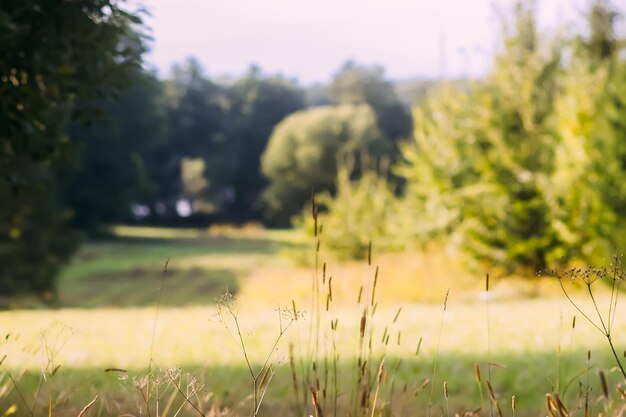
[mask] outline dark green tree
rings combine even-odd
[[[208,214],[212,221],[238,222],[262,219],[260,196],[268,181],[260,173],[260,160],[275,126],[287,115],[303,107],[304,99],[303,93],[292,81],[277,77],[265,77],[259,68],[253,66],[247,75],[231,84],[222,84],[211,81],[205,74],[197,61],[190,59],[187,63],[174,69],[172,78],[165,84],[165,103],[167,118],[167,131],[164,142],[151,154],[151,165],[159,168],[154,172],[155,181],[160,185],[153,207],[160,206],[161,217],[176,219],[175,203],[183,198],[191,202],[194,212]]]
[[[7,295],[23,292],[51,293],[54,289],[54,276],[59,267],[67,260],[75,246],[75,240],[66,228],[69,215],[59,202],[58,177],[71,157],[71,143],[64,132],[67,119],[90,121],[96,114],[91,100],[116,95],[129,83],[129,71],[140,66],[142,47],[133,31],[142,23],[138,17],[123,10],[117,1],[6,0],[0,3],[0,129],[0,233],[0,293]]]
[[[231,130],[228,112],[231,105],[231,100],[227,88],[208,80],[201,66],[195,59],[190,59],[183,66],[174,66],[171,78],[165,82],[164,93],[166,120],[166,132],[160,144],[150,155],[150,161],[152,180],[159,185],[152,204],[152,210],[155,215],[166,221],[173,221],[177,218],[176,203],[181,199],[187,199],[193,204],[202,205],[204,211],[216,211],[208,194],[217,194],[221,184],[225,183],[236,169],[236,157],[230,144],[228,134]],[[210,182],[203,187],[185,188],[182,169],[184,160],[197,160],[202,163],[201,172],[195,176],[206,177]]]
[[[92,231],[107,223],[132,221],[131,203],[145,204],[151,200],[156,189],[151,180],[150,169],[158,172],[158,167],[149,167],[147,159],[150,153],[160,145],[165,127],[164,112],[161,105],[162,99],[161,83],[154,75],[137,69],[133,77],[133,87],[123,92],[118,100],[106,100],[99,102],[99,107],[107,117],[88,126],[75,122],[68,131],[71,141],[79,146],[76,171],[72,174],[64,193],[64,200],[73,213],[72,223],[80,228]]]
[[[222,207],[222,217],[230,221],[258,220],[262,218],[261,192],[267,185],[267,180],[261,173],[261,156],[266,148],[274,127],[288,115],[304,107],[304,96],[302,91],[291,81],[278,77],[264,77],[258,68],[253,67],[245,77],[235,83],[230,90],[232,101],[229,117],[232,122],[233,131],[228,140],[234,150],[228,154],[235,156],[236,166],[232,173],[232,177],[226,186],[233,191],[233,199]]]

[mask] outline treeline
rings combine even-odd
[[[586,13],[586,26],[576,33],[551,37],[539,35],[533,8],[520,2],[504,28],[504,40],[487,77],[461,85],[443,84],[414,109],[415,131],[412,139],[401,147],[401,160],[392,170],[401,179],[402,187],[375,172],[369,172],[359,181],[350,181],[349,172],[339,177],[338,193],[321,198],[327,211],[323,216],[325,242],[345,256],[361,257],[366,255],[370,239],[379,250],[392,250],[442,241],[463,248],[482,272],[494,268],[504,274],[515,272],[530,275],[547,268],[586,263],[608,265],[613,251],[620,253],[626,243],[626,57],[626,44],[617,31],[618,14],[607,1],[593,1]]]
[[[314,106],[307,98],[307,90],[291,80],[278,76],[267,76],[257,67],[252,67],[243,78],[220,82],[207,76],[196,60],[190,59],[183,64],[174,67],[169,77],[162,81],[144,70],[135,72],[132,87],[113,100],[102,100],[95,104],[103,113],[102,119],[88,126],[72,122],[67,131],[68,138],[77,148],[74,170],[70,169],[62,199],[73,213],[71,223],[83,230],[96,231],[103,225],[132,222],[151,225],[204,226],[216,222],[240,223],[252,221],[262,222],[269,226],[289,226],[291,217],[301,211],[313,188],[321,191],[334,189],[337,158],[354,158],[360,151],[377,159],[384,156],[392,160],[398,153],[397,142],[411,134],[412,122],[409,108],[400,102],[390,82],[386,80],[381,69],[359,66],[348,61],[339,71],[330,85],[317,87]]]
[[[294,82],[278,77],[266,77],[256,68],[252,68],[246,76],[228,84],[217,83],[206,76],[196,60],[189,61],[173,69],[170,77],[162,81],[149,72],[139,71],[135,84],[116,100],[99,103],[105,114],[101,121],[90,126],[74,125],[69,128],[69,137],[79,148],[76,169],[63,193],[63,199],[73,211],[73,224],[87,230],[98,230],[101,226],[121,222],[140,222],[144,224],[203,226],[216,221],[238,222],[263,219],[263,209],[258,197],[267,183],[260,171],[260,158],[274,126],[287,115],[305,106],[304,93]]]

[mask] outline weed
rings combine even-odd
[[[612,336],[612,331],[615,320],[620,289],[621,284],[626,276],[626,271],[624,271],[620,257],[614,253],[612,262],[608,268],[575,268],[564,271],[554,269],[544,272],[548,275],[551,275],[557,278],[563,293],[568,300],[579,313],[595,328],[605,337],[619,369],[624,379],[626,380],[626,371],[618,354],[616,351]],[[569,292],[563,282],[566,279],[583,284],[593,307],[593,312],[584,311],[582,307],[571,297]],[[607,308],[606,315],[602,313],[592,286],[598,281],[606,281],[610,286],[610,297]]]
[[[255,367],[249,358],[247,345],[241,329],[237,306],[234,298],[231,293],[226,292],[221,298],[218,303],[218,314],[222,322],[242,354],[245,362],[246,367],[249,372],[252,384],[252,392],[253,404],[251,415],[255,417],[259,414],[260,408],[271,381],[275,374],[272,359],[281,340],[293,323],[297,321],[301,316],[293,303],[293,309],[284,309],[278,308],[278,313],[279,331],[261,366],[255,369]]]

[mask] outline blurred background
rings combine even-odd
[[[251,1],[226,2],[191,0],[101,1],[2,0],[0,14],[0,307],[9,310],[0,317],[7,333],[28,332],[43,318],[36,312],[55,308],[55,319],[94,323],[119,314],[121,327],[145,318],[143,307],[161,305],[171,312],[212,305],[226,290],[258,309],[309,301],[311,271],[326,265],[335,277],[337,303],[349,303],[373,263],[381,267],[380,298],[392,303],[434,303],[439,306],[448,288],[465,309],[485,299],[485,274],[492,278],[491,296],[501,301],[502,311],[518,311],[522,322],[526,309],[514,303],[535,298],[534,311],[562,318],[557,281],[537,278],[547,270],[616,264],[626,243],[626,5],[616,0],[456,1]],[[64,357],[78,369],[116,361],[105,353],[103,359]],[[186,350],[163,348],[165,364],[194,356]],[[15,369],[37,367],[15,349]],[[553,348],[521,338],[538,356]],[[452,342],[461,352],[468,339]],[[502,347],[505,356],[519,347]]]
[[[604,262],[621,244],[626,193],[622,180],[626,162],[624,115],[625,72],[623,7],[606,1],[468,2],[356,2],[296,4],[288,1],[227,4],[210,2],[78,3],[55,7],[35,1],[7,4],[3,13],[2,122],[1,255],[5,266],[0,274],[3,304],[10,304],[12,296],[33,293],[49,301],[58,299],[57,279],[72,258],[76,263],[91,256],[89,243],[120,237],[125,245],[138,236],[119,236],[119,226],[201,228],[293,229],[312,233],[311,192],[318,194],[318,210],[327,228],[323,245],[341,259],[363,259],[371,242],[377,254],[406,251],[452,253],[469,272],[492,270],[495,275],[529,277],[549,266]]]

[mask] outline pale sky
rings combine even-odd
[[[433,77],[444,75],[450,77],[485,74],[490,62],[489,58],[498,44],[499,20],[494,10],[510,11],[510,0],[217,0],[143,0],[152,15],[147,21],[155,41],[146,60],[156,67],[161,76],[166,76],[173,64],[183,62],[188,56],[196,56],[211,77],[242,75],[251,64],[258,64],[266,74],[278,73],[298,79],[301,84],[328,81],[346,59],[353,59],[359,63],[383,65],[389,78],[404,79],[418,76]],[[538,0],[540,28],[553,28],[578,19],[588,0]]]

